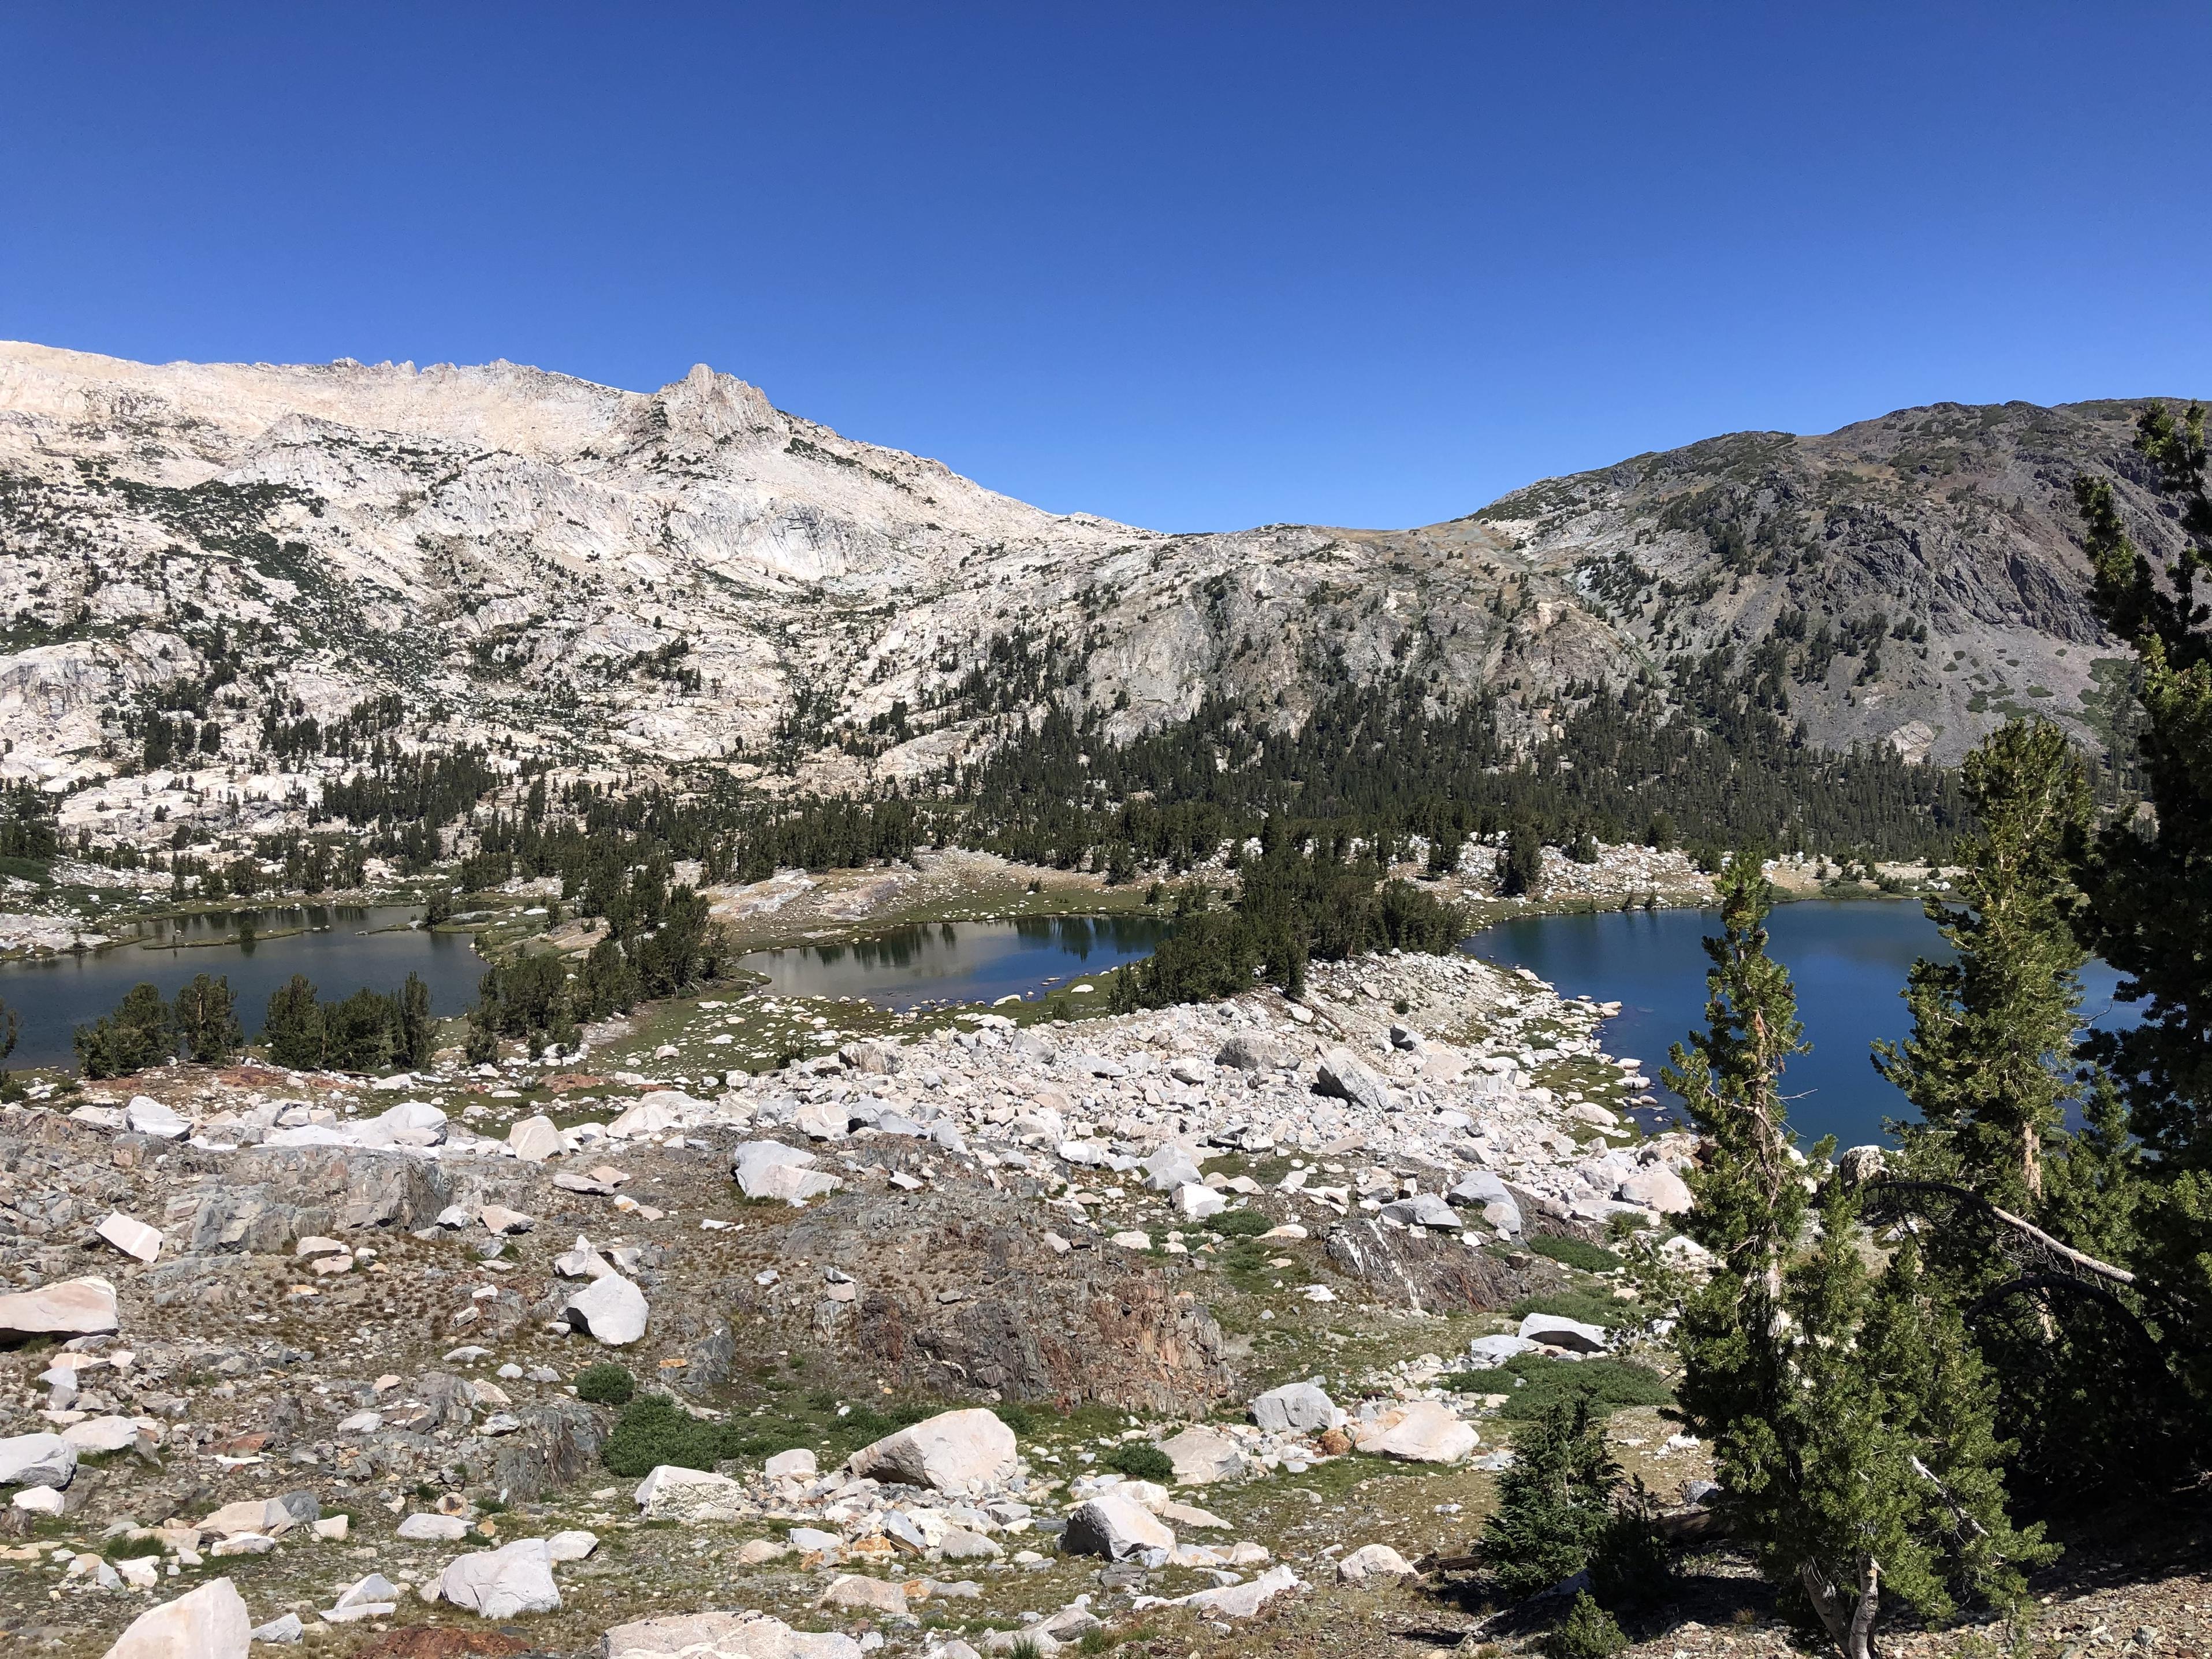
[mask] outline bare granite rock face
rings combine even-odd
[[[2128,453],[2130,405],[1907,410],[1820,437],[1741,434],[1529,487],[1450,522],[1397,532],[1274,525],[1226,534],[1173,535],[1024,505],[917,456],[854,441],[773,406],[760,389],[705,367],[647,394],[520,366],[143,364],[29,344],[0,343],[0,460],[14,502],[0,612],[94,629],[0,656],[0,720],[15,742],[0,776],[94,783],[64,805],[64,828],[146,844],[190,821],[242,837],[300,827],[335,763],[290,775],[254,770],[252,732],[279,703],[332,725],[413,661],[447,715],[439,741],[556,745],[581,738],[604,764],[641,768],[766,754],[803,687],[833,727],[929,708],[1007,631],[1006,592],[1029,636],[1070,641],[1083,697],[1116,737],[1194,712],[1209,696],[1291,721],[1322,695],[1319,641],[1356,675],[1382,678],[1414,640],[1437,644],[1434,690],[1454,700],[1516,676],[1537,694],[1502,714],[1512,738],[1534,739],[1557,689],[1577,680],[1611,682],[1769,630],[1806,595],[1829,628],[1911,609],[1931,649],[1887,653],[1871,694],[1847,671],[1802,678],[1791,705],[1821,745],[1884,741],[1911,757],[1954,760],[1998,719],[2004,702],[1940,671],[1953,650],[2018,666],[2015,685],[2096,744],[2094,661],[2113,653],[2090,614],[2070,496],[2052,480],[2085,472],[2112,478],[2133,532],[2156,560],[2173,548]],[[153,795],[111,775],[122,707],[152,686],[208,672],[203,615],[229,617],[243,708],[158,821]],[[996,741],[985,718],[961,710],[865,762],[828,743],[801,758],[801,781],[822,790],[924,775]],[[173,546],[192,568],[191,616],[182,585],[141,579],[140,554]],[[680,644],[700,680],[633,675],[627,667]],[[491,697],[470,670],[480,651],[525,695]],[[2006,514],[1960,514],[1960,489],[2013,504]],[[1765,556],[1750,570],[1729,563],[1745,544]],[[1645,602],[1662,578],[1677,602]],[[1940,472],[1917,459],[1941,441]]]

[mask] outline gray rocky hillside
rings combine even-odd
[[[1050,702],[1099,711],[1121,734],[1188,714],[1210,693],[1292,721],[1333,684],[1418,676],[1444,702],[1495,687],[1523,732],[1550,725],[1571,687],[1651,673],[1692,696],[1715,648],[1824,745],[1875,740],[1949,761],[2011,709],[2046,711],[2094,743],[2106,731],[2123,665],[2086,611],[2068,487],[2077,471],[2113,476],[2142,537],[2158,544],[2164,527],[2127,444],[2136,404],[1932,407],[1809,438],[1742,434],[1522,489],[1462,520],[1402,532],[1276,525],[1230,534],[1176,536],[1026,507],[918,457],[859,443],[772,406],[758,389],[704,368],[647,395],[512,365],[143,365],[21,343],[0,345],[0,715],[9,774],[62,782],[136,768],[149,715],[195,710],[194,765],[240,779],[273,771],[266,734],[311,717],[326,727],[376,697],[400,699],[384,726],[410,745],[483,741],[582,768],[727,761],[745,775],[831,788],[927,773],[991,743],[996,721]]]

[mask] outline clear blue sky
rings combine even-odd
[[[2212,236],[2203,155],[2212,9],[2199,5],[1407,4],[609,5],[17,4],[0,11],[0,335],[144,359],[521,361],[649,389],[703,359],[851,435],[933,455],[994,487],[1048,506],[1181,530],[1285,520],[1401,526],[1457,515],[1522,483],[1735,428],[1821,429],[1913,403],[2212,391]]]

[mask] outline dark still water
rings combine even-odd
[[[335,1000],[363,988],[391,993],[415,972],[428,984],[438,1014],[457,1015],[474,1001],[484,965],[466,935],[374,929],[400,927],[419,913],[405,907],[307,906],[254,912],[260,937],[249,951],[230,942],[238,927],[230,916],[196,917],[152,925],[146,943],[120,945],[99,953],[0,964],[0,1000],[22,1019],[21,1035],[9,1066],[73,1065],[72,1029],[111,1010],[138,982],[152,982],[169,997],[199,973],[228,979],[247,1036],[258,1032],[270,994],[296,973],[307,976],[325,1000]]]
[[[1030,996],[1150,955],[1167,924],[1150,917],[1083,918],[1078,917],[915,925],[864,940],[753,952],[740,958],[738,966],[766,975],[780,994],[815,997],[858,997],[888,1009],[928,1003],[993,1001],[1008,995]]]
[[[1779,905],[1770,916],[1771,951],[1790,969],[1811,1053],[1793,1060],[1784,1078],[1784,1092],[1795,1097],[1790,1119],[1808,1145],[1832,1133],[1845,1146],[1881,1139],[1883,1120],[1911,1115],[1906,1101],[1873,1069],[1869,1054],[1873,1040],[1903,1038],[1910,1022],[1900,993],[1913,960],[1950,954],[1917,902],[1814,901]],[[1484,960],[1529,969],[1564,993],[1623,1004],[1623,1012],[1603,1027],[1601,1039],[1609,1053],[1641,1059],[1662,1101],[1680,1103],[1656,1079],[1670,1046],[1704,1022],[1705,958],[1700,940],[1720,926],[1718,911],[1666,910],[1534,917],[1506,921],[1478,934],[1464,947]],[[2094,1024],[2111,1022],[2115,974],[2099,962],[2084,969],[2084,1020]]]

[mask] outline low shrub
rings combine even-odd
[[[711,1471],[719,1462],[740,1455],[737,1436],[720,1425],[693,1418],[680,1407],[662,1395],[644,1395],[626,1406],[602,1449],[601,1461],[615,1474],[627,1478],[644,1476],[662,1464]]]
[[[1173,1480],[1174,1468],[1171,1459],[1157,1446],[1141,1441],[1128,1443],[1116,1448],[1100,1460],[1102,1466],[1131,1479],[1164,1483]]]
[[[1462,1393],[1504,1395],[1507,1398],[1499,1415],[1510,1420],[1524,1421],[1538,1419],[1555,1403],[1587,1396],[1593,1413],[1602,1417],[1624,1407],[1666,1406],[1674,1401],[1665,1380],[1649,1368],[1631,1361],[1600,1358],[1575,1362],[1531,1353],[1516,1356],[1502,1367],[1451,1373],[1439,1380],[1443,1387]]]
[[[994,1405],[991,1408],[994,1414],[1020,1438],[1030,1438],[1044,1430],[1053,1420],[1053,1415],[1048,1408],[1024,1402],[1007,1401]]]
[[[635,1381],[629,1370],[614,1362],[599,1362],[586,1367],[576,1375],[574,1384],[578,1399],[589,1403],[626,1406],[635,1395]]]

